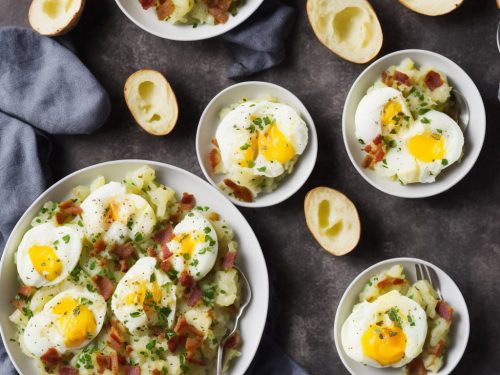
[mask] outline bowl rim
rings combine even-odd
[[[82,173],[95,169],[112,165],[127,164],[148,165],[157,167],[170,169],[195,178],[200,184],[220,197],[221,201],[228,201],[222,193],[200,177],[182,168],[166,163],[142,159],[120,159],[118,160],[107,161],[87,166],[71,173],[57,181],[44,190],[29,206],[20,217],[11,231],[8,237],[0,259],[0,274],[3,269],[7,251],[14,236],[13,234],[20,230],[20,225],[32,210],[39,205],[48,193]],[[261,343],[267,321],[267,317],[269,309],[269,276],[267,266],[263,252],[257,237],[251,226],[238,209],[229,203],[235,209],[235,213],[240,216],[241,221],[250,228],[250,232],[245,234],[253,236],[261,251],[252,256],[260,256],[264,266],[262,269],[263,274],[259,276],[263,279],[268,287],[259,292],[264,294],[263,299],[265,302],[265,306],[261,306],[260,310],[264,309],[263,314],[266,318],[262,320],[260,326],[255,327],[253,331],[257,333],[258,342],[249,358],[248,364],[244,372],[250,368]],[[3,326],[0,322],[0,334],[3,345],[8,355],[9,360],[18,372],[22,374],[21,370],[16,362],[14,361],[8,345],[6,345],[6,339]]]
[[[342,296],[337,307],[334,320],[333,337],[338,356],[339,356],[344,366],[351,374],[355,374],[346,361],[345,357],[340,344],[337,339],[341,326],[344,322],[339,321],[340,317],[339,317],[341,308],[346,302],[347,297],[352,288],[365,276],[377,268],[386,264],[395,264],[403,262],[408,262],[424,264],[436,271],[441,272],[448,277],[452,284],[458,291],[464,303],[465,309],[462,313],[465,313],[463,318],[466,327],[465,338],[465,344],[462,349],[458,354],[457,361],[451,367],[448,374],[452,372],[460,362],[468,345],[470,333],[470,318],[467,303],[460,289],[453,279],[443,270],[436,265],[428,261],[419,258],[411,257],[397,257],[383,260],[372,265],[361,272],[349,283]]]
[[[483,99],[476,85],[470,76],[456,63],[449,58],[436,52],[422,49],[404,49],[390,53],[379,58],[374,61],[360,73],[350,88],[345,100],[342,115],[342,135],[346,151],[351,162],[357,171],[367,183],[386,194],[402,198],[407,198],[414,199],[430,197],[440,194],[450,189],[461,181],[470,171],[474,166],[482,150],[484,142],[486,130],[486,113]],[[347,111],[348,105],[352,99],[355,89],[363,80],[366,74],[371,71],[374,67],[382,62],[400,54],[402,59],[407,54],[414,54],[429,55],[441,60],[454,68],[461,73],[466,80],[469,80],[475,90],[471,95],[476,96],[479,100],[479,108],[484,120],[481,124],[482,135],[473,150],[468,153],[468,158],[472,158],[468,167],[463,167],[463,164],[457,165],[456,168],[461,168],[462,172],[460,173],[452,180],[438,189],[425,191],[422,186],[414,186],[413,194],[396,192],[379,184],[364,172],[362,167],[358,165],[349,146],[349,142],[347,138],[347,119],[348,115]],[[424,186],[434,184],[424,184]]]
[[[228,86],[213,97],[207,105],[201,115],[198,124],[195,141],[198,163],[207,181],[235,205],[250,208],[260,208],[273,206],[283,202],[295,194],[304,186],[315,167],[317,159],[318,149],[318,144],[317,133],[313,118],[304,103],[293,93],[289,90],[277,84],[263,81],[245,81]],[[307,153],[311,153],[313,158],[308,168],[300,171],[301,179],[285,194],[280,195],[276,194],[282,186],[281,183],[274,191],[264,194],[275,194],[275,198],[271,201],[266,203],[259,202],[259,198],[251,202],[243,202],[222,192],[217,186],[211,175],[204,165],[200,149],[201,135],[201,129],[205,121],[208,111],[214,106],[221,96],[234,89],[246,86],[256,86],[269,87],[283,92],[297,100],[304,107],[304,115],[308,117],[306,123],[309,133],[308,143],[305,151],[301,156]],[[299,156],[298,164],[291,174],[298,174],[300,169],[301,165],[308,166],[304,164],[300,164],[300,158]]]
[[[161,38],[176,41],[196,41],[210,39],[225,33],[233,29],[241,24],[251,16],[260,6],[265,0],[253,0],[249,3],[243,4],[249,7],[247,12],[239,17],[240,13],[232,17],[239,18],[227,27],[227,24],[219,25],[204,25],[198,26],[198,28],[210,26],[215,31],[207,33],[205,36],[200,33],[197,35],[192,36],[181,33],[173,35],[169,34],[167,35],[156,31],[148,25],[138,20],[128,11],[126,6],[122,4],[124,0],[115,0],[115,2],[123,13],[137,26],[143,30],[151,34]],[[170,25],[168,26],[183,27],[188,27],[188,25]],[[159,19],[158,22],[162,22]]]

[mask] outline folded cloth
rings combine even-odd
[[[228,69],[228,77],[233,78],[247,76],[275,66],[281,63],[285,57],[285,41],[293,26],[295,19],[295,10],[277,0],[265,0],[258,10],[246,21],[241,25],[225,34],[220,38],[232,44],[231,49],[235,63]]]
[[[7,237],[18,219],[26,209],[46,187],[49,182],[47,163],[51,148],[47,134],[89,134],[102,125],[110,113],[110,103],[108,95],[93,76],[70,50],[52,39],[41,36],[29,29],[13,27],[2,27],[0,32],[0,205],[2,212],[0,219],[0,251],[3,251]],[[1,374],[16,374],[2,345],[0,343],[0,360]]]

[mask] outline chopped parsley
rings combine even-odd
[[[446,159],[442,159],[441,164],[444,166],[448,165],[448,160]]]
[[[394,307],[392,307],[385,313],[387,313],[390,320],[394,322],[397,327],[402,328],[402,322],[398,312],[398,309]]]
[[[69,243],[70,239],[71,239],[70,235],[66,235],[62,237],[62,239],[66,244]]]
[[[130,313],[130,316],[134,318],[138,317],[142,314],[141,313],[140,311],[137,311]]]
[[[139,232],[137,232],[134,237],[134,241],[137,242],[139,242],[143,240],[143,235]]]
[[[427,124],[431,123],[431,120],[426,117],[423,117],[421,120],[422,123]]]

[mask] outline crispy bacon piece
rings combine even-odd
[[[174,254],[170,251],[170,250],[166,244],[163,248],[162,246],[162,253],[163,259],[167,259],[168,258],[172,255]]]
[[[192,307],[196,305],[201,299],[202,295],[202,291],[196,284],[188,290],[185,295],[186,295],[187,302],[188,306]]]
[[[229,179],[224,179],[223,181],[226,186],[231,189],[235,197],[240,200],[246,202],[252,202],[253,200],[253,196],[251,191],[247,188],[243,186],[237,184],[231,180]]]
[[[154,369],[152,373],[152,375],[162,375],[161,371],[157,369]]]
[[[97,353],[96,356],[96,361],[98,365],[97,373],[101,374],[107,369],[110,370],[112,369],[112,357],[109,355],[105,355],[101,353]]]
[[[186,341],[185,347],[186,353],[186,359],[191,362],[198,364],[200,364],[201,360],[196,358],[196,353],[197,355],[198,349],[202,347],[203,342],[203,338],[201,337],[188,337]]]
[[[124,366],[124,375],[141,375],[141,368],[138,366],[134,366],[126,365],[128,366]]]
[[[112,295],[114,290],[114,286],[112,282],[107,277],[98,275],[96,275],[92,277],[92,279],[96,285],[99,293],[103,296],[105,300],[108,300]]]
[[[172,0],[159,0],[159,3],[156,8],[157,16],[159,20],[165,20],[173,13],[175,9],[175,5]]]
[[[375,159],[370,155],[369,154],[365,156],[362,162],[363,169],[364,168],[369,168],[373,167],[375,163]]]
[[[13,306],[15,308],[19,310],[23,310],[21,309],[25,306],[26,302],[20,299],[15,299],[11,301],[11,303]]]
[[[167,258],[160,263],[160,267],[165,273],[169,272],[172,266],[172,263]]]
[[[150,247],[152,246],[148,247],[147,252],[148,256],[152,257],[156,257],[157,255],[157,254],[156,250],[152,247]]]
[[[162,246],[166,245],[166,244],[172,240],[174,236],[173,233],[173,228],[171,224],[166,224],[165,228],[162,229],[156,232],[153,236],[153,238],[154,242]]]
[[[71,199],[69,199],[59,204],[59,212],[57,212],[55,216],[58,224],[64,224],[68,219],[72,219],[73,217],[82,213],[83,211],[80,206],[75,205],[75,202]]]
[[[380,133],[373,141],[374,144],[376,145],[380,145],[382,142],[382,137]]]
[[[204,0],[208,8],[208,12],[214,17],[217,23],[221,24],[225,23],[228,19],[228,12],[232,2],[232,0]]]
[[[385,71],[383,71],[381,75],[381,79],[384,84],[388,86],[392,86],[393,82],[393,77],[390,75]]]
[[[79,370],[73,367],[69,366],[63,366],[59,369],[58,374],[59,375],[77,375],[79,374]]]
[[[432,91],[441,86],[444,82],[441,78],[441,77],[437,72],[430,70],[426,75],[424,79],[424,81],[427,87]]]
[[[211,165],[212,171],[215,171],[221,161],[221,156],[219,151],[217,148],[213,148],[210,152],[209,155],[210,167]]]
[[[98,239],[93,245],[93,247],[89,254],[92,257],[94,257],[101,252],[106,249],[106,242],[102,239]]]
[[[186,271],[184,270],[181,274],[179,278],[179,281],[182,286],[188,289],[189,289],[193,286],[194,280],[192,276]]]
[[[182,316],[180,316],[174,328],[174,332],[179,336],[181,336],[191,334],[195,336],[202,337],[205,335],[195,327],[187,323],[186,319]]]
[[[188,212],[186,211],[191,211],[196,205],[196,200],[194,196],[194,195],[184,192],[182,196],[181,200],[179,204],[179,208],[183,211]]]
[[[428,348],[427,352],[428,351],[431,355],[432,354],[436,356],[441,356],[444,348],[445,348],[446,344],[444,340],[440,340],[435,346]]]
[[[122,345],[124,341],[122,337],[122,335],[120,331],[116,325],[111,325],[108,331],[107,343],[108,343],[110,347],[117,351],[119,351],[122,347]]]
[[[441,300],[438,302],[436,306],[436,312],[437,312],[439,316],[448,321],[452,321],[453,309],[447,303]]]
[[[237,253],[236,251],[228,251],[225,255],[222,260],[222,267],[224,271],[226,271],[232,268],[233,268]]]
[[[228,349],[237,347],[239,344],[241,340],[240,336],[238,332],[237,332],[228,338],[224,344],[224,347]]]
[[[62,359],[59,353],[56,349],[52,347],[47,350],[40,358],[40,359],[45,366],[53,367],[60,363],[61,359]]]
[[[142,8],[146,10],[152,7],[156,4],[156,0],[139,0],[140,4],[141,4]]]
[[[35,287],[26,285],[22,285],[19,289],[18,294],[24,297],[28,298],[32,296],[35,293],[36,289]]]
[[[126,259],[121,259],[119,262],[120,268],[119,268],[121,272],[126,272],[129,268],[128,260]]]
[[[377,283],[377,287],[380,289],[383,289],[389,286],[394,285],[401,285],[407,282],[405,281],[407,280],[400,278],[390,277],[386,277],[386,278],[382,280]]]
[[[411,86],[412,83],[410,77],[404,73],[397,70],[395,70],[394,75],[394,79],[399,82],[407,86]]]
[[[427,375],[427,371],[421,358],[419,357],[418,357],[413,360],[406,366],[407,374],[408,375]]]
[[[187,335],[179,335],[172,337],[168,340],[167,345],[170,352],[175,353],[178,349],[179,347],[183,347],[186,341],[187,337]]]
[[[132,255],[135,249],[132,243],[130,242],[126,242],[128,243],[120,244],[115,244],[115,245],[111,251],[114,254],[120,259],[129,259]]]

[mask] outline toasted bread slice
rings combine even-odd
[[[30,6],[28,15],[29,23],[34,30],[43,35],[52,36],[57,36],[68,32],[76,25],[79,20],[84,8],[85,0],[33,0]]]
[[[344,255],[353,250],[359,242],[361,229],[358,213],[353,203],[343,194],[333,189],[326,187],[318,187],[308,192],[305,198],[304,207],[306,222],[309,229],[313,236],[324,249],[334,255],[339,256]]]
[[[342,58],[355,63],[365,63],[373,59],[379,52],[382,46],[383,39],[383,35],[380,23],[375,12],[367,0],[338,0],[334,1],[324,0],[307,0],[307,12],[310,23],[318,39],[329,49]]]
[[[430,16],[437,16],[446,14],[451,12],[459,7],[463,2],[463,0],[399,0],[401,4],[415,12],[425,15]]]
[[[158,71],[146,69],[142,69],[132,74],[125,83],[124,94],[127,105],[135,120],[146,132],[156,136],[165,135],[171,132],[175,126],[178,118],[178,106],[176,96],[166,78]]]

